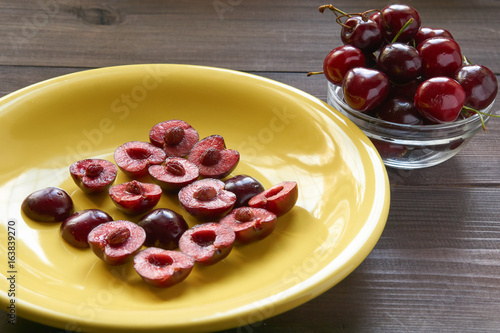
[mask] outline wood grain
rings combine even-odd
[[[305,2],[298,1],[278,2],[233,0],[195,1],[108,1],[104,4],[99,1],[72,1],[42,0],[35,3],[24,0],[12,2],[3,1],[0,22],[4,22],[0,39],[0,63],[7,65],[65,66],[70,67],[97,67],[121,64],[152,62],[200,64],[249,71],[283,71],[306,72],[320,68],[324,56],[334,47],[340,45],[340,27],[335,23],[333,13],[320,14],[316,8],[323,3],[315,1]],[[469,1],[431,1],[407,1],[419,10],[425,25],[445,28],[451,31],[462,46],[464,53],[475,62],[491,67],[496,73],[500,73],[500,66],[496,60],[500,54],[500,23],[498,16],[500,5],[498,1],[482,1],[478,3]],[[384,8],[386,1],[366,1],[338,1],[334,4],[348,12],[358,12],[373,8]]]
[[[391,188],[391,208],[386,227],[377,245],[361,265],[343,281],[315,299],[289,311],[224,332],[449,332],[498,332],[500,325],[500,134],[500,119],[492,119],[484,133],[480,133],[454,158],[438,166],[412,171],[388,169]],[[323,76],[305,77],[307,72],[321,69],[324,56],[333,48],[340,45],[339,28],[332,13],[320,14],[316,8],[326,2],[293,0],[289,1],[240,0],[186,1],[128,1],[66,0],[12,1],[0,0],[0,25],[0,96],[37,82],[61,75],[98,67],[140,63],[178,63],[213,66],[245,71],[291,85],[326,101],[326,81]],[[500,0],[414,0],[405,2],[419,11],[424,25],[449,29],[466,55],[475,62],[490,67],[500,78]],[[0,332],[64,332],[20,318],[16,326],[7,325],[3,309],[0,313]],[[384,7],[389,2],[380,0],[341,1],[333,3],[349,13]],[[493,110],[500,109],[498,101]]]

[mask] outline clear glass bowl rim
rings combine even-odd
[[[462,135],[469,132],[474,133],[482,127],[481,119],[478,114],[472,116],[467,118],[448,123],[423,125],[416,125],[400,124],[382,120],[356,110],[352,108],[344,101],[343,96],[342,87],[328,81],[328,96],[331,96],[334,100],[343,110],[339,110],[357,119],[356,123],[365,130],[368,130],[373,133],[388,131],[388,133],[394,133],[398,137],[404,133],[404,138],[410,133],[415,133],[419,139],[425,139],[425,135],[430,135],[429,139],[446,138],[456,135]],[[480,111],[487,115],[483,115],[483,119],[486,124],[489,120],[495,100],[488,107]],[[372,129],[376,126],[376,130]]]

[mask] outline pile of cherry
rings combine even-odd
[[[75,212],[73,202],[67,192],[57,187],[49,187],[33,192],[22,203],[22,211],[31,219],[41,222],[61,222],[60,233],[63,239],[71,245],[80,248],[90,247],[99,258],[111,265],[121,265],[133,258],[134,268],[143,280],[157,287],[168,287],[183,281],[190,273],[195,264],[212,265],[227,257],[235,244],[246,244],[266,238],[275,230],[277,218],[291,210],[295,206],[298,196],[297,182],[286,180],[267,189],[256,179],[247,175],[239,175],[227,178],[239,163],[240,155],[236,150],[227,149],[223,137],[219,135],[212,135],[200,140],[198,132],[187,122],[175,119],[162,122],[154,126],[149,133],[150,142],[136,141],[127,142],[116,149],[114,153],[115,164],[103,159],[85,159],[73,163],[69,169],[72,178],[81,190],[90,195],[107,191],[112,201],[121,211],[131,215],[143,214],[137,223],[125,220],[115,220],[107,213],[98,209],[87,209]],[[155,208],[164,192],[176,193],[180,203],[186,212],[197,218],[201,222],[190,228],[180,213],[166,208]],[[113,186],[119,170],[135,180]],[[136,180],[149,174],[152,182],[143,182]]]
[[[481,116],[481,110],[493,103],[498,90],[498,83],[494,74],[485,66],[472,64],[462,55],[460,47],[449,31],[439,28],[422,27],[419,13],[412,7],[401,4],[392,4],[380,10],[370,10],[363,13],[346,13],[330,5],[319,6],[319,10],[323,13],[326,9],[333,11],[337,17],[336,21],[341,25],[341,40],[345,44],[332,50],[324,59],[323,72],[312,72],[307,75],[323,73],[329,81],[336,85],[342,86],[345,102],[353,109],[390,122],[414,125],[445,123],[468,117],[477,113]]]

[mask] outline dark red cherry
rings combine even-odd
[[[236,195],[236,201],[234,207],[235,208],[248,205],[248,202],[251,198],[265,190],[264,186],[260,182],[254,178],[250,176],[246,175],[238,175],[224,181],[225,185],[225,190],[232,192]]]
[[[491,70],[484,66],[480,65],[467,65],[460,68],[455,75],[455,80],[457,80],[464,89],[466,96],[465,105],[478,110],[484,109],[494,101],[498,91],[498,83],[496,77]]]
[[[442,76],[446,76],[452,78],[454,77],[456,72],[462,65],[462,56],[460,47],[456,41],[452,39],[444,37],[435,37],[424,40],[417,48],[418,51],[422,60],[422,73],[424,77],[428,78]]]
[[[387,97],[390,90],[389,80],[386,74],[377,70],[358,67],[348,71],[343,82],[343,89],[345,101],[354,109],[363,112],[372,110],[381,104],[385,99]]]
[[[424,121],[422,117],[415,107],[413,100],[409,100],[401,97],[394,96],[386,99],[376,110],[376,116],[381,119],[391,122],[402,124],[416,125],[420,125],[424,123]]]
[[[421,25],[421,20],[417,11],[413,8],[409,6],[401,4],[394,4],[386,7],[381,10],[380,14],[377,12],[370,17],[380,25],[383,34],[387,42],[392,42],[395,37],[410,19],[413,19],[413,22],[407,26],[397,39],[397,42],[408,42],[413,39]]]
[[[43,189],[35,191],[25,198],[21,206],[23,212],[30,218],[36,221],[43,222],[61,222],[71,215],[74,210],[73,201],[67,192],[60,188],[54,187],[48,187]]]
[[[365,56],[361,50],[351,45],[345,45],[333,49],[325,58],[323,64],[323,69],[325,77],[334,84],[341,85],[347,71],[356,67],[365,67]]]
[[[401,43],[392,43],[383,47],[380,52],[377,63],[379,69],[383,71],[388,76],[391,81],[402,84],[407,83],[417,78],[420,74],[422,66],[422,62],[420,58],[420,55],[416,49],[409,45]]]
[[[457,119],[464,104],[466,95],[464,90],[460,84],[453,79],[446,77],[434,77],[423,82],[418,88],[414,99],[414,103],[418,111],[427,119],[436,123],[442,123],[451,122]]]
[[[169,250],[177,249],[178,245],[178,242],[181,236],[188,228],[188,226],[184,218],[179,214],[169,209],[164,208],[160,208],[152,211],[143,216],[138,222],[138,225],[144,229],[146,233],[146,239],[144,245],[157,247]]]
[[[440,28],[420,27],[420,29],[419,29],[414,37],[415,45],[417,46],[425,40],[430,38],[437,37],[445,37],[453,39],[452,35],[448,30]]]
[[[341,35],[341,39],[344,44],[348,44],[358,48],[365,53],[372,53],[380,48],[384,40],[379,24],[371,19],[361,16],[351,16],[342,24]]]

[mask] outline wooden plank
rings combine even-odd
[[[400,170],[388,168],[391,185],[413,185],[417,186],[434,185],[483,185],[489,187],[500,186],[499,172],[500,168],[500,150],[498,146],[500,139],[500,119],[496,118],[490,121],[487,127],[487,132],[480,132],[471,141],[458,155],[443,164],[430,168],[415,170]],[[4,78],[0,82],[0,96],[37,82],[58,76],[84,70],[87,68],[67,67],[0,66],[0,77]],[[322,76],[306,77],[304,73],[258,72],[251,73],[269,78],[295,87],[326,102],[326,79]],[[493,110],[499,110],[500,102],[496,102]]]
[[[228,332],[274,332],[468,332],[495,332],[500,324],[497,313],[500,309],[500,267],[498,242],[500,238],[499,208],[497,203],[500,198],[499,189],[420,187],[397,186],[393,191],[392,207],[385,231],[375,248],[363,263],[350,275],[340,283],[315,299],[287,313]]]
[[[176,1],[109,1],[104,4],[97,1],[84,2],[73,0],[7,1],[3,0],[0,18],[2,25],[2,33],[0,37],[0,65],[25,65],[98,67],[120,64],[153,62],[199,64],[249,71],[283,71],[306,72],[320,68],[324,57],[332,48],[341,45],[339,36],[340,28],[334,21],[334,15],[330,13],[320,14],[317,9],[319,2],[287,1],[286,4],[260,0],[256,1],[226,0],[180,2]],[[407,2],[419,10],[425,25],[450,29],[462,46],[464,52],[474,61],[490,67],[496,73],[500,73],[500,64],[493,60],[500,58],[500,23],[498,19],[500,11],[500,2],[492,0],[487,0],[477,4],[465,0],[455,1],[441,1],[438,6],[433,0]],[[381,8],[386,5],[386,0],[352,2],[344,0],[335,2],[338,7],[352,13],[373,8]]]

